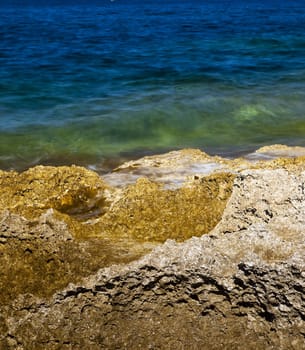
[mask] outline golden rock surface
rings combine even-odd
[[[0,196],[1,210],[6,209],[16,214],[20,214],[29,219],[37,218],[46,210],[53,209],[56,216],[64,220],[69,226],[71,233],[78,237],[100,237],[133,238],[141,241],[162,242],[169,238],[183,240],[194,235],[198,236],[211,230],[220,219],[231,192],[234,176],[229,173],[219,173],[197,179],[178,189],[173,190],[165,189],[161,185],[142,177],[134,184],[128,186],[122,190],[110,189],[97,174],[80,167],[46,167],[38,166],[22,173],[10,172],[0,172],[0,185],[2,189]]]
[[[210,231],[218,222],[229,198],[232,190],[234,175],[227,173],[218,173],[195,180],[189,184],[175,190],[165,189],[159,184],[152,182],[145,178],[141,178],[133,185],[128,186],[118,201],[113,204],[100,221],[102,230],[118,236],[131,236],[139,240],[164,242],[168,238],[182,241],[192,236],[199,236]]]
[[[37,166],[21,173],[0,171],[0,210],[6,210],[32,220],[39,218],[47,209],[52,209],[56,217],[67,224],[71,233],[77,238],[96,237],[106,237],[117,240],[124,239],[152,242],[163,242],[169,238],[182,241],[192,236],[199,236],[210,231],[219,221],[231,193],[235,175],[246,169],[271,169],[282,168],[297,172],[305,169],[305,156],[285,158],[260,159],[252,161],[241,158],[231,160],[215,156],[210,156],[199,150],[186,149],[155,156],[145,157],[136,161],[127,162],[103,178],[94,172],[78,166],[65,167]],[[275,145],[258,150],[258,152],[287,152],[293,155],[296,150],[299,155],[303,148],[290,148],[286,146]]]
[[[304,277],[295,267],[303,271],[304,253],[305,157],[300,149],[277,146],[263,149],[251,158],[228,159],[210,156],[198,150],[185,150],[149,157],[126,163],[104,176],[80,167],[54,167],[38,166],[21,173],[0,171],[0,349],[17,349],[19,343],[27,349],[64,348],[70,341],[74,349],[125,348],[126,344],[143,348],[150,336],[153,323],[162,345],[169,332],[176,349],[190,338],[194,347],[186,343],[185,348],[198,348],[209,339],[211,346],[227,332],[224,339],[235,342],[241,333],[247,335],[249,328],[240,317],[244,315],[253,327],[263,326],[252,334],[252,349],[264,349],[271,344],[268,337],[278,333],[269,331],[271,316],[292,315],[289,324],[299,313]],[[287,334],[302,341],[299,329],[294,326],[278,339],[283,340]],[[278,295],[279,306],[273,302],[271,312],[269,295]],[[293,300],[282,305],[283,295],[292,296]],[[260,347],[257,342],[258,334],[265,334]],[[272,294],[265,293],[267,289],[258,287],[267,285]],[[289,339],[281,349],[289,349]],[[280,263],[278,270],[274,270],[276,262]],[[296,286],[295,291],[291,295],[291,286]],[[135,339],[129,337],[131,331]]]
[[[45,210],[51,208],[55,209],[60,212],[70,214],[85,213],[100,207],[105,200],[104,192],[107,187],[98,174],[84,168],[75,166],[67,167],[37,166],[19,174],[15,172],[0,172],[0,185],[1,189],[0,198],[0,209],[8,209],[13,212],[21,214],[27,217],[34,217]]]

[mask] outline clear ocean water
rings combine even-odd
[[[140,1],[133,0],[97,1],[59,1],[1,0],[0,5],[0,169],[21,169],[38,164],[80,164],[105,169],[121,159],[186,147],[200,148],[212,153],[231,155],[246,153],[266,144],[280,143],[305,146],[305,1],[238,0]]]

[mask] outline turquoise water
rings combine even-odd
[[[136,1],[118,0],[113,2],[107,1],[57,4],[53,1],[38,4],[28,1],[19,6],[17,1],[0,7],[0,169],[21,169],[37,164],[72,164],[93,165],[105,170],[123,159],[185,147],[197,147],[212,153],[231,155],[249,152],[263,145],[277,143],[305,146],[305,37],[304,33],[305,13],[305,1],[250,1],[246,4],[241,1],[202,1],[174,2],[148,1],[143,4]]]

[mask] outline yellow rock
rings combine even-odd
[[[235,174],[246,168],[271,168],[284,168],[288,170],[301,171],[305,169],[305,156],[271,159],[273,160],[251,162],[241,159],[230,160],[218,157],[211,157],[202,151],[192,149],[171,152],[160,156],[148,157],[122,165],[115,173],[137,171],[138,179],[135,183],[118,188],[111,187],[95,172],[77,166],[63,167],[38,166],[21,173],[0,171],[0,210],[5,210],[22,215],[29,219],[36,219],[47,210],[53,208],[56,218],[66,222],[71,233],[80,238],[97,237],[107,237],[111,240],[129,239],[144,242],[162,242],[169,238],[181,241],[193,236],[199,236],[210,231],[220,220],[224,209],[231,194]],[[282,145],[261,149],[268,152],[270,148],[278,151],[282,149],[286,151],[291,149]],[[179,182],[179,186],[169,187],[166,181]],[[151,172],[153,181],[143,176]],[[156,182],[159,175],[164,181]],[[158,169],[158,173],[151,169]]]
[[[143,241],[157,241],[162,242],[169,238],[182,241],[193,236],[199,236],[210,231],[218,222],[229,198],[232,190],[234,175],[227,173],[219,173],[210,176],[199,178],[181,188],[174,190],[167,190],[163,189],[162,185],[154,183],[144,178],[139,179],[135,184],[126,188],[121,197],[106,213],[102,218],[100,223],[101,231],[110,233],[117,236],[130,236]]]
[[[84,213],[101,208],[106,204],[104,193],[107,187],[99,176],[95,173],[84,168],[73,166],[69,167],[65,166],[61,167],[37,166],[19,174],[15,172],[0,172],[0,185],[1,189],[0,198],[0,205],[1,209],[8,209],[13,212],[21,214],[29,218],[36,217],[42,211],[51,208],[55,209],[62,213],[73,214]]]

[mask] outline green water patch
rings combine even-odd
[[[240,149],[253,149],[270,143],[305,144],[305,119],[303,115],[303,101],[298,97],[293,95],[279,98],[275,98],[260,96],[249,97],[223,96],[215,96],[205,91],[206,94],[198,94],[192,99],[187,99],[187,94],[183,93],[184,99],[166,97],[159,103],[146,100],[145,109],[141,98],[137,101],[133,99],[111,114],[96,114],[87,118],[83,117],[62,125],[34,125],[11,131],[2,132],[0,140],[0,167],[4,169],[13,168],[23,168],[37,164],[70,164],[75,163],[80,165],[101,164],[115,165],[120,161],[124,159],[123,154],[133,155],[159,152],[165,150],[188,147],[195,147],[212,151],[233,149],[237,154]]]

